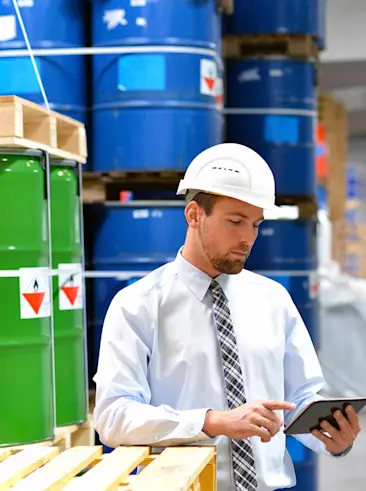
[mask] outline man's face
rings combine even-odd
[[[251,205],[232,198],[222,197],[217,200],[210,215],[208,217],[200,206],[197,211],[199,218],[197,225],[198,235],[203,253],[213,268],[220,273],[233,274],[238,274],[243,268],[245,262],[248,257],[258,235],[258,228],[263,219],[263,209]]]

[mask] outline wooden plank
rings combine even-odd
[[[102,446],[96,446],[94,447],[75,447],[65,451],[60,454],[50,462],[30,475],[13,487],[12,491],[57,491],[61,489],[76,475],[102,454]]]
[[[83,124],[77,121],[53,112],[55,114],[57,137],[57,147],[62,150],[75,154],[81,155],[83,157],[87,157],[86,134],[85,128]]]
[[[201,491],[200,481],[199,478],[198,478],[191,487],[191,491]]]
[[[204,469],[215,456],[215,450],[212,446],[206,447],[188,447],[178,447],[168,448],[163,451],[158,458],[139,473],[134,481],[133,491],[160,491],[164,490],[175,491],[189,491],[191,487]]]
[[[86,163],[86,158],[79,155],[64,151],[57,148],[52,148],[46,145],[28,139],[9,136],[0,137],[0,147],[7,148],[17,148],[28,149],[43,150],[49,153],[51,157],[62,159],[69,160],[81,163]]]
[[[0,449],[0,462],[1,462],[11,455],[11,449],[9,448],[3,448],[5,449]]]
[[[317,46],[311,35],[268,34],[243,34],[239,35],[226,35],[223,39],[222,49],[224,58],[240,58],[244,56],[248,56],[261,55],[265,56],[274,55],[283,55],[295,59],[307,59],[311,58],[317,60],[319,54]]]
[[[23,128],[23,116],[22,107],[13,103],[7,103],[5,104],[0,104],[0,135],[6,137],[13,136],[21,138],[24,137]]]
[[[133,491],[133,484],[137,476],[138,475],[131,475],[123,481],[124,482],[120,484],[117,489],[119,491]]]
[[[205,467],[200,476],[200,487],[201,491],[217,491],[217,472],[216,459],[216,455],[206,467]]]
[[[82,476],[72,480],[64,489],[68,491],[114,491],[122,481],[126,479],[131,472],[148,456],[150,451],[149,447],[119,447],[107,456],[99,463]]]
[[[36,448],[24,450],[8,458],[0,464],[0,491],[6,490],[13,486],[22,479],[58,455],[59,451],[58,448],[45,448],[40,447]]]

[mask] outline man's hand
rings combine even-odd
[[[324,443],[328,452],[332,454],[339,454],[345,451],[353,444],[361,430],[361,425],[357,413],[351,405],[348,405],[346,409],[347,418],[338,410],[333,415],[337,422],[341,430],[338,430],[332,426],[329,422],[325,421],[321,422],[322,431],[315,430],[311,433]]]
[[[252,436],[256,436],[260,437],[262,442],[269,442],[283,426],[283,422],[274,411],[277,410],[292,410],[296,409],[296,404],[284,401],[257,401],[257,402],[243,405],[231,410],[223,411],[207,411],[203,430],[208,436],[213,437],[219,435],[224,435],[232,439],[245,439]]]

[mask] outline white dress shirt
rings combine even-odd
[[[94,379],[97,386],[94,424],[102,442],[111,447],[122,445],[149,445],[154,447],[200,443],[216,444],[218,451],[218,491],[235,491],[229,441],[224,435],[210,440],[202,431],[207,409],[226,410],[227,405],[220,353],[213,316],[212,297],[208,289],[212,279],[184,259],[179,252],[175,261],[167,264],[117,293],[112,301],[106,316],[102,334],[98,369]],[[221,275],[217,278],[228,299],[235,331],[244,381],[245,395],[248,403],[258,400],[287,400],[297,404],[297,409],[287,414],[278,413],[287,423],[310,401],[321,398],[317,394],[323,384],[322,372],[308,332],[288,292],[278,283],[265,277],[244,270],[236,275]],[[281,431],[268,443],[262,443],[259,437],[251,437],[259,486],[258,491],[268,491],[294,486],[296,482],[292,461],[287,451],[285,434]],[[298,435],[298,440],[316,452],[328,453],[323,443],[311,435]]]

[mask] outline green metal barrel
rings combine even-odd
[[[61,426],[81,423],[87,419],[87,407],[88,403],[86,381],[85,336],[83,288],[83,283],[80,273],[82,269],[82,250],[80,216],[80,201],[78,191],[78,179],[75,172],[75,168],[63,162],[51,161],[50,185],[51,195],[52,268],[58,271],[58,275],[53,277],[53,299],[56,396],[56,420],[57,426]]]
[[[35,152],[25,152],[17,154],[0,154],[0,349],[0,446],[24,444],[52,439],[54,435],[54,391],[50,297],[49,260],[45,174],[40,162],[39,154]]]

